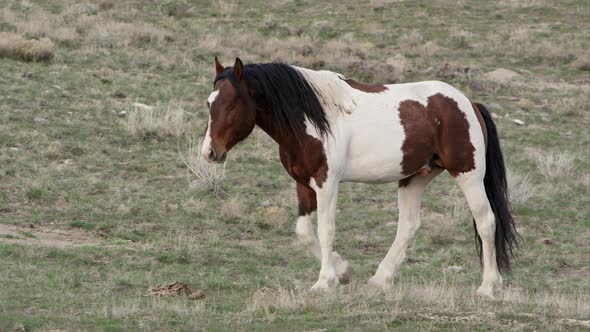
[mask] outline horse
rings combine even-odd
[[[209,162],[224,162],[230,149],[244,139],[258,126],[278,144],[281,163],[295,181],[299,204],[295,232],[299,240],[321,263],[318,279],[311,290],[330,290],[350,280],[349,263],[333,249],[338,189],[341,182],[383,183],[398,181],[399,222],[393,244],[369,281],[370,286],[379,290],[391,289],[394,277],[405,257],[407,248],[420,226],[421,199],[427,184],[444,171],[449,172],[464,194],[473,217],[477,250],[483,269],[482,282],[475,295],[491,298],[502,286],[502,276],[509,272],[518,236],[510,211],[504,162],[497,131],[491,115],[484,105],[473,102],[457,89],[444,82],[432,81],[387,85],[362,83],[326,69],[317,71],[281,63],[244,64],[237,57],[233,66],[223,67],[215,56],[215,77],[212,91],[207,100],[209,118],[200,153]],[[317,238],[313,228],[312,213],[317,211]]]

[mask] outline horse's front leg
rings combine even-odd
[[[296,225],[296,234],[301,243],[321,262],[322,256],[320,246],[313,227],[312,218],[312,213],[317,210],[316,192],[310,187],[301,183],[297,183],[297,191],[299,202],[299,216]],[[347,261],[334,250],[332,253],[332,263],[336,270],[340,283],[345,284],[349,283],[351,279],[351,274],[348,267],[349,265]]]
[[[314,185],[311,187],[316,191],[318,223],[318,238],[320,247],[321,259],[321,267],[318,280],[313,286],[311,290],[326,290],[335,288],[339,282],[335,266],[335,258],[332,253],[335,234],[335,218],[337,201],[338,187],[338,182],[332,181],[330,182],[326,181],[321,187]]]

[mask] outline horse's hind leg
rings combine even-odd
[[[369,285],[376,288],[387,289],[391,287],[392,280],[405,256],[408,245],[414,238],[416,233],[420,226],[420,211],[422,198],[424,190],[427,184],[444,170],[441,168],[434,168],[430,173],[424,176],[417,174],[409,179],[409,183],[405,182],[400,182],[400,188],[398,194],[399,218],[396,236],[394,241],[386,256],[380,264],[375,274],[369,281]]]
[[[477,291],[477,295],[494,298],[494,286],[501,287],[502,282],[502,278],[499,272],[496,259],[495,239],[496,225],[495,216],[490,206],[486,193],[483,180],[484,176],[483,172],[478,170],[474,170],[467,173],[460,173],[455,179],[463,191],[476,224],[476,229],[478,234],[481,239],[481,245],[483,264],[483,274],[482,283]]]
[[[312,220],[312,214],[317,208],[316,194],[313,189],[306,185],[297,183],[297,191],[299,202],[299,216],[296,225],[296,233],[299,240],[317,259],[321,261],[321,250],[316,236],[314,230]],[[333,251],[332,254],[332,260],[340,283],[347,284],[350,280],[351,276],[348,267],[348,262],[341,257],[337,252]]]

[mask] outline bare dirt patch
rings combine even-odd
[[[81,230],[75,229],[65,229],[57,227],[41,226],[26,227],[14,225],[0,224],[0,243],[7,243],[33,245],[45,246],[61,248],[85,246],[90,245],[99,245],[98,239],[87,233]]]

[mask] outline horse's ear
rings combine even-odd
[[[215,61],[214,59],[216,71],[216,76],[220,75],[220,74],[224,69],[224,68],[220,63],[218,60],[217,56],[215,56]]]
[[[242,81],[243,75],[243,65],[242,61],[238,58],[237,57],[234,66],[234,74],[236,78],[238,81]]]

